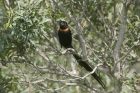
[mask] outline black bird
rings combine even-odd
[[[60,21],[60,28],[58,32],[59,41],[62,48],[62,46],[65,48],[73,48],[74,49],[72,46],[72,37],[71,30],[70,30],[66,21]],[[93,70],[90,65],[89,65],[84,61],[81,60],[83,59],[75,54],[73,54],[74,58],[76,59],[80,66],[85,68],[86,70],[90,72],[93,71]],[[99,76],[94,72],[92,75],[100,84],[104,89],[106,88],[105,85],[101,80]]]

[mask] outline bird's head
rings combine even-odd
[[[68,28],[68,25],[66,21],[60,21],[60,27],[61,29],[65,29]]]

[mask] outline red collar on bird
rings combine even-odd
[[[61,31],[68,31],[70,29],[68,28],[60,29],[62,28],[58,29]]]

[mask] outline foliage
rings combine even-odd
[[[80,38],[82,36],[85,43],[88,60],[88,62],[93,68],[98,64],[102,63],[104,66],[99,67],[98,71],[100,76],[106,84],[107,88],[107,91],[112,91],[115,86],[113,86],[115,82],[112,80],[116,80],[120,81],[120,85],[117,85],[123,90],[119,90],[123,93],[138,93],[139,90],[138,85],[140,83],[139,78],[140,47],[140,32],[139,34],[140,26],[139,1],[135,0],[131,2],[129,7],[127,7],[127,21],[125,34],[123,42],[121,48],[119,52],[121,61],[119,61],[120,65],[121,77],[118,79],[116,79],[115,74],[115,66],[114,49],[118,40],[118,36],[120,33],[120,28],[122,24],[121,14],[123,3],[119,0],[59,0],[59,4],[56,0],[3,0],[0,4],[2,8],[2,13],[0,17],[1,21],[0,26],[0,61],[0,93],[25,93],[29,92],[38,93],[42,93],[46,92],[50,93],[54,92],[63,93],[67,92],[72,93],[88,93],[92,91],[103,91],[97,83],[93,78],[89,76],[84,79],[78,78],[84,76],[87,72],[79,66],[71,56],[71,60],[68,57],[69,52],[64,55],[60,52],[65,50],[60,47],[59,43],[57,39],[57,32],[58,28],[59,20],[66,20],[73,34],[73,45],[76,50],[82,55],[83,47],[82,49]],[[72,70],[71,62],[73,62],[76,66],[76,75],[71,74]],[[81,27],[82,34],[79,34],[80,30],[76,22],[80,23]],[[9,1],[10,5],[5,1]],[[94,90],[93,87],[98,89]]]

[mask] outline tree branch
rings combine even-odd
[[[126,23],[127,17],[127,12],[126,3],[124,0],[123,4],[120,16],[121,25],[120,26],[120,31],[118,37],[118,39],[116,45],[114,49],[114,58],[115,64],[114,62],[114,67],[117,67],[113,69],[115,69],[114,72],[114,77],[113,75],[114,79],[114,93],[120,93],[122,88],[122,85],[120,81],[120,74],[121,76],[120,67],[120,63],[117,62],[120,60],[120,50],[124,40],[124,37],[127,25]],[[116,63],[117,65],[118,66],[115,65]]]

